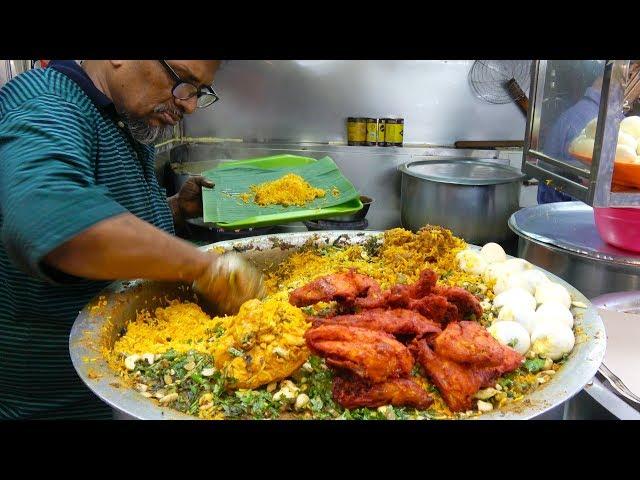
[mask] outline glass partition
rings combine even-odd
[[[640,64],[634,60],[542,60],[533,62],[530,106],[528,116],[523,165],[524,172],[544,183],[543,188],[555,189],[567,196],[595,206],[640,206],[640,91]]]

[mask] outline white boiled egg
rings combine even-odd
[[[569,149],[569,153],[577,156],[582,157],[591,158],[593,153],[595,143],[593,138],[589,138],[584,136],[580,136],[573,140],[570,145]]]
[[[507,271],[504,262],[494,263],[488,265],[483,275],[484,281],[491,281],[496,282],[501,276],[506,275]]]
[[[572,330],[565,324],[548,320],[543,320],[536,325],[531,335],[531,350],[541,357],[553,360],[558,360],[565,354],[571,352],[575,344],[575,338]]]
[[[597,117],[593,119],[586,125],[586,126],[584,131],[585,133],[586,138],[593,139],[595,138],[595,134],[597,125]]]
[[[511,288],[521,288],[527,291],[533,295],[535,293],[535,289],[528,280],[528,278],[524,276],[525,271],[519,271],[521,272],[516,272],[510,275],[507,282]]]
[[[494,273],[495,283],[493,290],[496,295],[500,294],[512,288],[522,288],[528,291],[529,289],[527,284],[517,277],[517,275],[525,270],[522,269],[527,268],[528,263],[520,259],[511,259],[507,261],[497,264],[498,266]]]
[[[463,271],[474,274],[478,275],[482,275],[487,267],[487,263],[485,259],[481,256],[479,252],[474,250],[464,250],[459,252],[456,256],[459,266]]]
[[[539,317],[536,311],[527,309],[526,307],[518,306],[506,306],[501,309],[495,322],[508,321],[513,321],[521,325],[531,334],[536,324],[539,320]]]
[[[506,271],[510,274],[527,270],[533,268],[532,264],[527,261],[523,259],[518,258],[514,258],[508,260],[504,263]]]
[[[542,272],[539,270],[534,269],[530,269],[520,273],[519,275],[522,276],[532,289],[534,294],[536,288],[541,284],[550,282],[549,278]]]
[[[497,282],[493,292],[497,294],[508,288],[522,288],[533,295],[538,285],[542,283],[549,282],[549,280],[543,273],[538,270],[532,269],[513,272],[504,279],[504,284],[507,288],[504,288],[502,284],[499,287]]]
[[[504,250],[500,245],[496,243],[490,242],[483,246],[480,252],[483,257],[484,257],[488,264],[500,263],[506,261],[506,254]]]
[[[535,291],[535,299],[539,305],[548,302],[557,302],[568,308],[571,306],[571,298],[569,293],[566,288],[559,284],[552,282],[539,284]]]
[[[625,145],[629,147],[635,152],[638,146],[638,141],[631,135],[620,130],[619,132],[617,145]]]
[[[620,123],[620,131],[624,132],[632,136],[638,141],[640,141],[640,116],[631,116],[623,119]]]
[[[516,308],[519,306],[526,308],[530,310],[535,310],[536,304],[535,298],[527,291],[521,288],[512,288],[501,293],[494,298],[493,305],[498,308],[501,308],[505,306],[509,306],[512,308]]]
[[[497,295],[502,293],[510,289],[513,285],[510,279],[514,276],[507,273],[502,273],[497,279],[493,288],[494,294]]]
[[[488,330],[493,337],[501,344],[512,348],[522,355],[526,354],[530,347],[530,336],[526,329],[521,325],[513,321],[503,321],[499,322],[496,322],[489,327]]]
[[[562,323],[566,325],[570,328],[572,328],[574,323],[574,319],[572,314],[568,308],[565,305],[555,301],[550,301],[543,303],[538,307],[536,311],[541,318],[543,319]]]
[[[632,148],[632,147],[628,145],[618,144],[616,150],[615,162],[630,163],[635,163],[637,159],[636,148]]]

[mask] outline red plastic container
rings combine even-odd
[[[594,214],[596,226],[601,237],[604,241],[618,248],[635,252],[640,252],[640,208],[594,208]]]

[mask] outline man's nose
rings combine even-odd
[[[185,100],[175,99],[176,105],[184,112],[187,114],[192,114],[197,108],[197,95]]]

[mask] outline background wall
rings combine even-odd
[[[349,116],[369,116],[373,117],[398,116],[405,118],[404,144],[452,145],[456,140],[520,140],[524,139],[525,117],[514,103],[493,105],[474,97],[467,76],[473,60],[440,60],[428,61],[390,60],[382,61],[304,60],[230,61],[219,71],[214,87],[222,99],[210,109],[201,110],[184,120],[185,134],[192,137],[209,136],[263,142],[275,141],[337,143],[346,142],[345,119]]]

